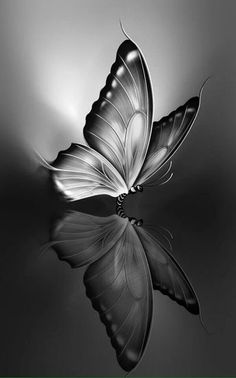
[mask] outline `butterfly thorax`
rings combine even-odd
[[[138,191],[143,191],[143,187],[140,185],[136,185],[138,186],[132,187],[130,189],[128,194],[126,193],[124,193],[118,196],[116,200],[116,214],[123,218],[128,218],[131,224],[139,226],[142,226],[143,222],[143,220],[141,219],[135,219],[137,218],[127,216],[124,210],[123,205],[125,197],[129,194],[134,194]]]

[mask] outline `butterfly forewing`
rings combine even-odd
[[[149,333],[152,315],[152,308],[153,304],[151,279],[145,254],[142,245],[133,228],[128,221],[125,231],[122,236],[110,250],[107,254],[89,266],[85,273],[84,280],[87,295],[92,302],[94,308],[99,312],[100,318],[105,325],[112,344],[116,351],[118,361],[122,368],[127,371],[131,370],[136,366],[143,354],[145,348]]]
[[[76,200],[102,194],[106,194],[115,197],[122,193],[127,193],[128,191],[127,187],[123,179],[111,163],[104,157],[90,147],[77,144],[72,144],[68,149],[59,153],[57,158],[52,165],[54,181],[59,190],[63,192],[65,196],[72,200]]]
[[[128,189],[132,186],[139,172],[144,161],[147,150],[151,132],[153,103],[151,84],[146,64],[139,48],[131,40],[126,40],[120,46],[117,52],[115,63],[112,65],[110,73],[107,79],[105,87],[101,90],[99,98],[93,105],[91,111],[86,118],[86,124],[84,128],[84,135],[87,142],[90,146],[108,159],[114,166],[124,179],[127,185]]]

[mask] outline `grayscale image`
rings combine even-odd
[[[76,0],[2,0],[0,4],[0,64],[1,160],[2,240],[0,273],[2,302],[0,376],[231,376],[235,374],[234,348],[235,286],[234,239],[235,217],[234,142],[235,138],[233,110],[236,86],[235,77],[234,17],[236,6],[234,1],[204,0],[92,1]]]

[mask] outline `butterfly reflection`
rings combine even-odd
[[[51,233],[50,244],[55,250],[59,258],[69,263],[72,268],[87,266],[84,276],[84,282],[86,289],[86,293],[95,309],[99,313],[101,321],[105,324],[107,333],[116,352],[118,362],[124,370],[129,371],[135,367],[143,355],[149,335],[153,309],[153,289],[162,292],[194,314],[199,314],[199,305],[197,297],[189,281],[181,268],[171,254],[163,238],[157,237],[152,233],[140,226],[141,223],[133,218],[123,217],[116,215],[105,217],[99,217],[75,211],[66,214],[63,219],[56,223]]]

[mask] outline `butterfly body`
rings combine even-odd
[[[128,218],[131,224],[134,225],[138,226],[142,226],[143,222],[143,220],[141,219],[137,219],[133,217],[128,217],[125,212],[123,208],[123,204],[124,200],[127,195],[128,194],[124,193],[120,195],[119,195],[116,200],[116,214],[121,217],[124,218]],[[138,191],[143,191],[143,190],[142,186],[139,185],[130,189],[129,193],[133,194],[137,192]]]

